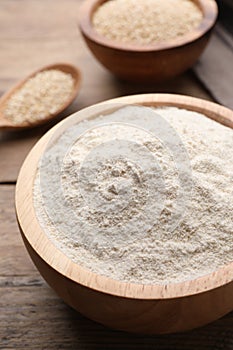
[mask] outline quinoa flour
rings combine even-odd
[[[184,281],[205,275],[232,261],[233,247],[233,227],[232,223],[233,203],[232,181],[233,177],[233,131],[198,113],[172,107],[155,108],[128,106],[108,115],[97,117],[98,124],[93,120],[84,121],[73,126],[52,142],[45,152],[39,165],[34,186],[34,206],[40,224],[52,242],[66,255],[76,263],[96,273],[122,281],[148,284],[155,283],[164,284]],[[163,139],[157,136],[162,134],[161,127],[163,119],[171,135],[173,130],[177,136],[170,146],[171,138]],[[183,170],[183,178],[178,177]],[[180,193],[183,200],[179,201]]]

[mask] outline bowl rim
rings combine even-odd
[[[217,121],[233,129],[233,111],[215,103],[192,97],[172,94],[144,94],[117,98],[102,102],[79,111],[73,114],[59,123],[51,129],[37,142],[28,155],[21,168],[16,185],[15,203],[17,220],[23,237],[35,252],[52,268],[62,275],[76,283],[99,292],[126,298],[145,300],[156,300],[171,299],[191,296],[209,291],[220,287],[233,281],[233,262],[224,266],[209,274],[195,279],[179,283],[166,284],[162,285],[156,284],[140,284],[123,282],[94,273],[87,269],[75,263],[57,248],[50,240],[41,227],[37,219],[33,203],[33,186],[39,160],[51,138],[57,131],[62,132],[73,125],[85,119],[93,118],[104,113],[109,113],[123,106],[132,105],[141,105],[154,107],[169,106],[173,106],[199,112],[203,114],[207,117]]]
[[[110,0],[85,0],[81,6],[79,12],[79,27],[82,34],[90,40],[101,46],[106,47],[110,49],[115,49],[120,51],[139,52],[139,53],[166,50],[172,49],[187,45],[199,39],[212,29],[216,22],[218,15],[218,8],[217,4],[215,0],[192,0],[193,2],[198,3],[198,5],[201,9],[203,14],[203,18],[198,27],[192,31],[178,38],[153,44],[145,45],[124,43],[116,41],[113,41],[99,34],[93,27],[91,20],[91,16],[98,6],[105,2]]]

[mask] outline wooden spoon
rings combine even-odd
[[[80,71],[74,66],[70,64],[64,63],[58,63],[52,65],[46,66],[34,72],[24,79],[19,82],[12,88],[7,92],[0,98],[0,130],[18,130],[22,129],[31,128],[45,123],[56,117],[60,113],[68,107],[76,97],[80,87],[81,75]],[[33,77],[40,72],[52,69],[56,69],[66,73],[72,74],[71,75],[74,80],[74,84],[72,93],[65,103],[59,109],[55,114],[48,114],[45,118],[31,122],[25,121],[19,124],[15,124],[8,119],[4,114],[4,111],[6,104],[13,94],[15,94],[27,81],[29,79]]]

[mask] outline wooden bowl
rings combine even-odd
[[[216,21],[218,10],[215,0],[193,0],[199,7],[203,14],[203,19],[199,26],[191,32],[186,35],[171,41],[164,42],[147,45],[126,44],[113,41],[102,36],[93,28],[92,21],[92,17],[95,10],[107,0],[86,0],[80,8],[79,25],[82,34],[90,50],[100,63],[117,76],[125,80],[137,82],[157,82],[166,80],[180,74],[192,66],[201,54],[206,46],[210,37],[211,31]]]
[[[19,227],[21,231],[24,242],[33,261],[44,278],[64,301],[84,315],[93,320],[113,328],[126,331],[152,334],[153,333],[168,333],[189,330],[206,324],[219,318],[233,309],[233,262],[206,276],[182,283],[163,285],[146,285],[122,282],[101,276],[81,267],[73,262],[53,245],[41,227],[37,219],[33,204],[33,185],[39,160],[49,142],[54,134],[60,132],[82,120],[117,110],[121,106],[133,104],[151,106],[175,106],[199,112],[233,129],[233,112],[225,107],[199,99],[184,96],[165,94],[148,94],[115,99],[87,108],[60,122],[42,137],[29,154],[22,167],[18,179],[16,189],[16,209]]]

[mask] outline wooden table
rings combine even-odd
[[[20,167],[25,157],[31,148],[51,125],[34,130],[15,133],[0,133],[0,230],[1,234],[0,245],[0,349],[94,349],[185,349],[233,349],[233,314],[199,330],[180,335],[146,337],[126,334],[110,330],[86,319],[64,304],[46,284],[33,265],[25,249],[17,227],[14,209],[14,196],[15,184]],[[61,117],[65,116],[93,103],[114,97],[130,94],[146,92],[170,92],[187,94],[211,100],[211,96],[204,90],[191,71],[176,79],[160,86],[145,86],[124,83],[117,80],[96,62],[85,46],[78,31],[77,22],[80,0],[1,0],[0,23],[0,83],[1,94],[10,87],[18,80],[38,67],[55,62],[67,61],[76,64],[83,72],[83,82],[80,94],[76,101]]]

